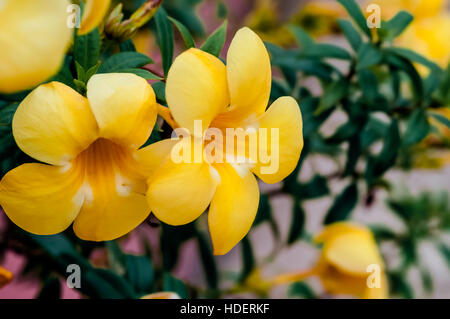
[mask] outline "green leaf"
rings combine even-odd
[[[126,262],[125,255],[116,241],[113,240],[111,241],[104,242],[108,252],[108,261],[109,269],[119,275],[124,275],[126,271]]]
[[[172,270],[175,266],[178,260],[179,253],[179,249],[182,243],[196,235],[195,223],[191,223],[181,226],[172,226],[162,223],[161,245],[161,249],[163,257],[163,266],[165,270]]]
[[[173,18],[169,17],[167,18],[173,23],[180,33],[182,37],[184,42],[187,49],[194,47],[195,47],[195,43],[193,38],[188,29],[180,22]]]
[[[100,62],[98,63],[94,66],[87,70],[85,75],[86,77],[86,82],[89,81],[90,78],[97,73],[97,72],[100,67],[101,63]]]
[[[288,244],[292,244],[293,243],[297,240],[301,238],[304,232],[305,222],[305,213],[302,207],[300,202],[296,202],[295,204],[294,202],[294,209],[292,213],[292,217],[290,225],[291,225],[288,237]]]
[[[54,277],[52,276],[47,279],[44,283],[37,297],[37,299],[49,299],[53,300],[60,299],[61,297],[61,288],[60,281],[58,277]]]
[[[311,56],[309,57],[324,58],[333,58],[338,59],[351,60],[351,55],[344,49],[338,46],[331,44],[321,43],[319,43],[312,46],[306,51],[306,55]]]
[[[358,51],[358,56],[357,65],[356,69],[359,70],[371,67],[372,66],[379,63],[382,59],[383,56],[380,50],[373,46],[372,44],[368,43],[363,43],[360,47]]]
[[[99,59],[101,44],[101,40],[99,32],[97,28],[87,34],[82,36],[77,35],[75,38],[74,47],[74,60],[80,64],[85,70],[87,70],[97,64]]]
[[[402,296],[403,297],[408,299],[412,299],[414,297],[412,288],[411,287],[408,283],[406,278],[405,278],[403,273],[391,273],[393,272],[389,273],[389,277],[391,286],[391,290],[393,294]]]
[[[393,119],[387,129],[383,139],[383,146],[381,151],[379,155],[374,159],[368,163],[367,168],[366,174],[366,178],[369,182],[372,182],[374,177],[380,176],[395,164],[397,157],[399,148],[401,144],[399,129],[397,119]]]
[[[202,233],[197,233],[197,240],[204,271],[208,285],[211,289],[218,289],[218,273],[215,261],[210,248],[207,241]]]
[[[136,52],[121,52],[110,57],[103,62],[98,70],[98,73],[111,73],[120,71],[126,69],[130,69],[139,68],[148,64],[153,63],[153,60],[146,55]]]
[[[162,6],[160,6],[157,11],[154,17],[155,22],[157,30],[157,39],[159,44],[162,60],[162,64],[165,76],[167,76],[168,71],[172,63],[174,51],[174,35],[173,31],[172,26],[166,12]]]
[[[382,29],[386,31],[386,38],[390,40],[394,39],[402,33],[413,20],[413,16],[409,13],[405,11],[399,11],[396,15],[384,24],[382,24]]]
[[[227,17],[228,13],[228,9],[226,4],[222,1],[220,1],[217,5],[217,14],[218,18],[223,19],[225,19]]]
[[[201,51],[202,50],[211,54],[218,57],[219,56],[224,44],[226,39],[227,27],[227,21],[225,20],[214,32],[214,33],[209,36],[205,41],[201,47]]]
[[[309,285],[304,282],[298,282],[291,284],[289,287],[288,294],[290,297],[294,297],[308,299],[316,299],[317,297],[315,293]]]
[[[243,262],[243,266],[242,271],[240,278],[240,282],[244,282],[253,270],[255,266],[255,259],[251,243],[247,235],[242,239],[241,244],[241,253]]]
[[[356,205],[358,200],[358,191],[356,183],[352,183],[339,195],[335,199],[332,205],[328,211],[323,224],[329,224],[334,222],[346,220],[349,216]]]
[[[154,275],[154,271],[152,263],[149,257],[144,255],[139,256],[133,255],[125,255],[126,269],[126,276],[137,292],[143,294],[152,292],[153,287]]]
[[[362,43],[362,39],[360,35],[351,22],[347,20],[339,19],[337,21],[339,25],[345,36],[349,42],[354,51],[357,52],[359,49]]]
[[[375,100],[379,93],[378,92],[378,82],[376,77],[373,72],[368,69],[362,69],[357,72],[358,76],[358,82],[362,90],[364,99],[367,101],[372,102]]]
[[[302,72],[309,75],[314,75],[319,77],[327,81],[331,81],[331,74],[333,70],[328,64],[316,60],[310,59],[290,57],[282,57],[278,58],[274,58],[272,62],[274,65]]]
[[[122,73],[132,73],[137,75],[147,80],[162,80],[162,78],[145,69],[129,68],[131,69],[126,69],[118,70],[115,72]]]
[[[412,114],[408,120],[406,130],[404,136],[403,142],[403,146],[407,147],[419,142],[426,137],[430,130],[430,125],[428,121],[427,115],[424,109],[416,109]]]
[[[165,90],[165,83],[163,82],[157,82],[152,84],[152,87],[155,92],[155,93],[157,100],[163,103],[166,103]]]
[[[440,114],[430,112],[429,114],[434,118],[440,122],[445,125],[449,128],[450,128],[450,120],[444,116]]]
[[[347,96],[349,88],[349,84],[346,79],[343,78],[330,84],[325,90],[320,101],[318,108],[315,113],[317,115],[333,107],[343,98]]]
[[[406,48],[389,47],[391,48],[384,48],[385,52],[393,53],[408,60],[421,64],[427,67],[432,70],[442,71],[440,67],[435,63],[429,60],[416,52]]]
[[[179,279],[173,276],[168,273],[164,273],[163,276],[163,288],[162,286],[163,291],[176,292],[181,298],[185,299],[189,298],[188,291],[188,290],[185,284]]]
[[[122,52],[136,52],[136,49],[134,44],[132,40],[131,39],[127,39],[119,44],[120,50]]]
[[[86,73],[84,69],[78,62],[79,61],[75,61],[75,65],[77,74],[77,79],[82,82],[86,83]]]
[[[69,86],[74,89],[76,88],[74,83],[73,81],[74,79],[72,74],[71,67],[73,59],[70,55],[66,55],[64,62],[61,68],[58,73],[49,80],[50,81],[57,81],[65,84]]]
[[[310,47],[315,45],[315,41],[305,30],[298,26],[294,25],[289,25],[288,28],[290,31],[294,36],[298,44],[302,50],[306,50]]]
[[[449,268],[450,268],[450,248],[445,245],[446,244],[440,243],[438,245],[438,249],[440,253],[441,253],[445,260]]]
[[[368,39],[372,39],[372,37],[370,29],[368,28],[366,19],[363,14],[358,5],[354,0],[336,0],[343,5],[346,10],[356,23],[361,30],[362,31],[370,38]]]

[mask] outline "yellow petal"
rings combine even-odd
[[[16,1],[8,0],[0,2],[0,93],[11,93],[31,88],[48,79],[58,71],[71,38],[72,30],[66,26],[68,14],[66,11],[70,1],[64,0],[26,0]]]
[[[210,232],[212,239],[215,255],[221,255],[225,254],[230,250],[248,233],[255,218],[259,202],[259,190],[257,182],[254,176],[249,170],[242,167],[236,167],[229,164],[220,164],[215,166],[220,176],[220,183],[212,200],[209,211],[208,219]]]
[[[381,282],[379,287],[370,287],[366,286],[366,288],[362,296],[363,299],[385,299],[389,297],[389,289],[388,282],[386,276],[384,272],[380,274],[381,276]]]
[[[246,27],[244,27],[237,32],[230,45],[227,56],[227,76],[230,95],[230,111],[220,116],[236,121],[245,119],[253,114],[256,116],[262,114],[265,110],[268,104],[271,86],[271,75],[270,58],[262,40],[253,31]]]
[[[324,232],[320,235],[319,240],[324,242],[323,254],[328,263],[333,265],[346,274],[366,277],[368,274],[367,270],[369,265],[375,264],[383,268],[384,264],[380,255],[375,241],[370,231],[364,227],[355,225],[350,223],[337,223],[327,227]]]
[[[100,129],[100,136],[111,140],[119,144],[126,145],[136,148],[144,144],[150,135],[156,120],[157,113],[156,108],[156,99],[153,90],[146,80],[134,74],[120,73],[113,73],[111,74],[98,74],[93,76],[89,81],[87,85],[87,96],[93,112]]]
[[[338,269],[332,265],[328,265],[323,268],[321,273],[319,276],[325,291],[330,294],[341,295],[346,295],[353,296],[361,298],[367,289],[366,278],[361,276],[353,276],[342,272]]]
[[[168,74],[166,89],[166,96],[169,107],[176,122],[182,127],[186,128],[192,133],[194,133],[194,120],[202,120],[202,125],[200,128],[206,129],[217,114],[224,110],[229,105],[225,65],[217,58],[212,55],[197,49],[190,49],[179,55],[175,60]]]
[[[186,163],[185,162],[175,163],[171,157],[165,161],[154,176],[149,181],[149,187],[147,193],[147,199],[152,211],[157,218],[166,223],[172,225],[180,225],[188,223],[194,220],[204,212],[208,206],[214,194],[217,183],[217,177],[214,172],[206,162],[202,162],[197,163],[193,161]],[[184,140],[178,143],[184,143]]]
[[[87,34],[91,31],[101,23],[108,10],[111,0],[87,0],[85,6],[81,23],[80,29],[78,30],[78,34],[81,35]]]
[[[274,102],[259,121],[259,128],[266,128],[268,139],[264,141],[263,135],[259,132],[258,151],[258,162],[251,170],[266,183],[275,183],[280,181],[289,175],[295,168],[298,162],[303,145],[302,120],[300,109],[296,101],[290,97],[281,97]],[[269,158],[264,159],[260,154],[268,154]],[[278,144],[277,141],[277,133],[278,131]],[[275,129],[274,133],[271,129]]]
[[[27,231],[35,234],[44,235],[48,235],[58,233],[66,229],[72,222],[79,212],[84,200],[84,196],[80,189],[82,181],[77,174],[74,174],[72,170],[66,171],[62,168],[43,164],[32,163],[22,165],[12,170],[5,175],[0,183],[0,204],[7,215],[15,224]]]
[[[11,282],[13,278],[13,274],[9,271],[5,269],[0,266],[0,288],[4,287],[6,285],[10,282]]]
[[[59,82],[52,82],[40,86],[31,92],[20,104],[13,118],[12,126],[14,137],[19,147],[30,156],[40,161],[52,164],[65,164],[69,160],[73,158],[97,138],[97,125],[87,100],[71,88]]]
[[[152,144],[141,149],[136,152],[136,160],[140,163],[141,167],[141,173],[148,178],[150,178],[164,161],[169,156],[173,146],[179,141],[175,139],[165,139]]]
[[[111,240],[123,236],[143,222],[150,212],[145,197],[146,186],[145,177],[137,170],[138,166],[132,152],[128,147],[117,144],[105,139],[100,138],[78,156],[72,165],[84,174],[84,183],[82,189],[85,194],[85,201],[81,211],[74,222],[74,230],[77,236],[85,240],[100,241]]]

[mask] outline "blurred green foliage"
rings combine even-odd
[[[381,188],[389,190],[393,187],[385,177],[386,172],[400,164],[433,129],[429,119],[431,115],[448,127],[448,119],[430,112],[435,108],[450,105],[450,66],[445,70],[411,50],[395,47],[392,42],[411,22],[413,16],[403,11],[388,21],[383,21],[380,29],[369,29],[362,13],[353,0],[339,0],[351,16],[352,20],[338,20],[339,25],[350,49],[327,43],[317,43],[306,31],[291,25],[290,30],[297,41],[298,47],[286,49],[267,42],[273,67],[279,70],[281,76],[273,77],[271,101],[286,95],[293,96],[300,103],[303,119],[304,148],[297,168],[283,183],[280,189],[261,195],[259,210],[254,225],[268,223],[277,243],[275,255],[280,247],[311,238],[305,229],[306,213],[304,205],[307,200],[332,196],[333,201],[324,219],[323,224],[350,219],[361,197],[368,206],[376,199],[376,190]],[[152,222],[150,218],[146,223],[160,233],[160,251],[148,248],[143,255],[126,254],[117,241],[101,243],[84,242],[76,238],[70,230],[56,236],[39,236],[28,234],[11,224],[0,237],[0,255],[10,248],[28,256],[28,263],[23,272],[38,274],[43,284],[39,298],[60,298],[61,289],[58,278],[67,276],[67,264],[80,264],[82,275],[81,294],[93,298],[137,298],[156,291],[175,291],[182,297],[219,297],[226,293],[220,289],[226,276],[219,272],[201,221],[178,227]],[[105,39],[98,29],[84,36],[77,36],[59,73],[50,80],[61,81],[85,95],[87,80],[96,73],[119,72],[132,72],[146,79],[154,80],[153,86],[159,103],[165,104],[165,78],[173,60],[175,34],[179,33],[186,49],[195,46],[217,56],[221,53],[226,37],[226,21],[208,37],[194,9],[201,0],[167,0],[147,26],[156,36],[162,59],[162,73],[157,75],[142,67],[153,62],[150,57],[137,52],[132,41],[128,39],[120,43],[113,39]],[[450,249],[439,237],[450,228],[450,206],[446,192],[436,197],[428,192],[419,196],[391,197],[386,204],[404,222],[405,232],[397,234],[384,225],[373,227],[378,242],[393,241],[401,249],[404,260],[399,267],[388,271],[393,293],[406,297],[414,296],[406,278],[406,268],[419,267],[425,288],[432,289],[429,271],[419,262],[417,251],[420,241],[431,238],[450,266]],[[18,105],[28,92],[0,97],[0,170],[1,176],[14,167],[33,160],[20,151],[13,139],[11,128],[12,117]],[[176,266],[182,245],[189,240],[196,240],[207,284],[205,288],[188,286],[171,274]],[[270,197],[288,193],[294,200],[289,234],[286,242],[281,241],[278,226],[272,213]],[[337,171],[327,176],[316,174],[307,181],[300,181],[298,177],[307,158],[318,154],[341,162]],[[237,284],[243,283],[258,265],[251,242],[247,235],[242,242],[242,270],[230,279]],[[320,129],[336,113],[343,113],[346,120],[328,137]],[[293,297],[313,298],[317,295],[305,283],[295,283],[288,294]],[[108,255],[103,267],[96,267],[89,261],[92,251],[102,249]],[[148,143],[168,136],[170,130],[165,126],[155,129]],[[335,179],[342,180],[346,185],[339,194],[331,194],[329,183]],[[134,11],[143,1],[126,1],[124,8],[125,13]],[[305,83],[312,78],[320,85],[321,93],[316,95]],[[218,1],[217,16],[224,17],[227,11],[223,3]],[[424,78],[417,70],[416,63],[425,66],[429,71]],[[155,254],[162,256],[161,263],[152,262]],[[381,150],[373,150],[376,143],[382,143]]]

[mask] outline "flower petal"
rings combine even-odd
[[[147,193],[148,202],[155,216],[164,222],[171,225],[180,225],[188,223],[194,220],[202,214],[208,206],[214,194],[217,183],[217,179],[210,167],[206,162],[193,162],[195,161],[175,163],[170,156],[162,165],[154,176],[149,181],[149,187]],[[184,138],[179,145],[184,143]]]
[[[66,229],[73,221],[78,214],[83,203],[84,196],[80,189],[83,180],[71,170],[65,172],[63,168],[59,167],[42,164],[33,163],[22,165],[12,170],[5,175],[0,183],[0,204],[7,215],[15,224],[27,231],[35,234],[44,235],[56,234]]]
[[[266,128],[267,135],[267,139],[264,138],[265,134],[258,133],[258,160],[256,164],[251,170],[266,183],[275,183],[280,181],[289,175],[295,168],[298,162],[303,145],[302,120],[300,109],[296,101],[290,97],[281,97],[274,102],[259,121],[259,129]],[[263,159],[262,154],[267,154],[268,158]],[[278,142],[277,139],[277,130],[278,132]]]
[[[19,147],[26,153],[37,160],[51,164],[59,165],[67,163],[97,138],[97,125],[87,100],[71,88],[59,82],[52,82],[40,86],[31,92],[18,107],[13,119],[12,128],[15,140]]]
[[[194,120],[201,120],[203,130],[205,130],[216,116],[228,106],[228,95],[225,65],[217,58],[212,55],[197,49],[191,49],[179,55],[175,60],[168,74],[166,89],[166,96],[169,107],[176,122],[182,127],[186,128],[192,133],[194,133]]]
[[[71,38],[72,30],[66,24],[68,15],[66,11],[69,1],[65,0],[25,0],[21,1],[3,1],[0,10],[0,93],[11,93],[31,88],[46,80],[58,71]]]
[[[230,95],[230,111],[222,116],[236,121],[245,119],[253,114],[258,115],[262,114],[265,110],[268,104],[271,86],[271,68],[269,55],[261,39],[253,31],[246,27],[244,27],[237,32],[230,45],[227,56],[227,76]]]
[[[149,178],[155,173],[158,168],[170,154],[170,152],[175,144],[179,141],[175,139],[166,139],[157,142],[138,150],[135,154],[137,160],[140,164],[141,169],[140,170],[143,175]]]
[[[108,10],[111,0],[87,0],[84,10],[80,28],[78,31],[78,35],[83,35],[88,33],[91,31],[101,23]]]
[[[323,254],[325,259],[331,264],[346,274],[366,277],[368,276],[367,267],[372,264],[379,265],[382,269],[384,265],[373,236],[369,230],[363,227],[347,223],[337,223],[330,226],[320,235],[318,240],[324,242]]]
[[[225,254],[235,246],[248,232],[255,218],[259,202],[259,189],[256,179],[249,170],[241,167],[236,167],[229,164],[220,164],[215,166],[220,176],[220,183],[212,200],[209,211],[208,219],[210,232],[212,239],[215,255],[221,255]]]
[[[156,120],[157,113],[156,108],[156,99],[152,88],[145,79],[133,74],[123,73],[112,73],[110,74],[98,74],[93,76],[89,81],[87,85],[87,96],[93,112],[99,126],[101,137],[109,139],[118,144],[130,146],[136,148],[144,144],[150,135]]]
[[[92,201],[86,201],[81,210],[74,223],[74,230],[77,236],[83,240],[100,241],[106,241],[118,238],[126,234],[135,228],[145,220],[149,214],[150,210],[143,194],[131,193],[125,196],[112,192],[101,195],[99,191],[94,188]]]

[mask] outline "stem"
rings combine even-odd
[[[311,276],[317,275],[319,272],[317,267],[315,267],[305,271],[288,273],[280,275],[277,276],[270,280],[273,285],[277,285],[301,281]]]
[[[166,122],[168,124],[174,129],[178,128],[179,126],[174,119],[169,109],[169,108],[157,103],[157,109],[158,113]]]

